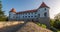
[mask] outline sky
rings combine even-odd
[[[15,8],[17,12],[28,10],[35,9],[39,8],[39,6],[43,3],[41,2],[45,2],[46,5],[50,7],[50,11],[49,9],[50,13],[50,18],[54,18],[55,15],[59,13],[60,13],[60,0],[1,0],[2,2],[2,10],[5,11],[6,16],[7,15],[9,15],[9,11],[13,8]]]

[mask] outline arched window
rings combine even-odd
[[[44,16],[47,17],[47,12],[46,13],[45,11]]]

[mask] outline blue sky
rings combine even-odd
[[[22,11],[34,9],[36,9],[40,6],[43,1],[44,3],[45,1],[46,5],[50,7],[50,11],[49,9],[50,13],[50,17],[53,18],[56,14],[60,12],[60,0],[2,0],[2,3],[3,7],[2,8],[4,12],[5,10],[6,15],[8,15],[10,10],[13,8],[15,8],[17,12]]]

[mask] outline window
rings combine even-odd
[[[28,17],[30,17],[29,15]]]
[[[17,16],[16,18],[18,18]]]
[[[28,14],[26,13],[25,13],[26,15]]]
[[[29,13],[28,13],[29,15],[31,14]]]
[[[37,15],[40,16],[40,14]]]
[[[9,15],[11,15],[10,13]]]
[[[38,17],[40,17],[40,14],[38,14]]]
[[[23,15],[25,14],[23,13],[22,13]]]
[[[47,12],[45,12],[44,14],[45,18],[47,16]]]
[[[31,17],[33,17],[32,15]]]
[[[25,17],[27,17],[26,15]]]
[[[35,13],[36,15],[36,12]]]
[[[45,9],[46,11],[46,8]]]
[[[35,17],[36,17],[36,16],[35,15]]]
[[[33,13],[34,12],[30,13],[33,14]]]
[[[24,16],[23,17],[24,19]]]

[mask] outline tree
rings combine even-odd
[[[58,20],[55,21],[53,26],[58,29],[60,30],[60,21]]]
[[[52,27],[55,21],[54,19],[50,19],[50,24]]]
[[[6,16],[4,15],[4,11],[2,11],[2,5],[0,0],[0,21],[2,21],[6,20]]]
[[[54,18],[55,20],[59,20],[60,22],[60,13],[58,13]]]
[[[58,29],[60,29],[60,13],[58,13],[54,18],[55,20],[53,26]]]

